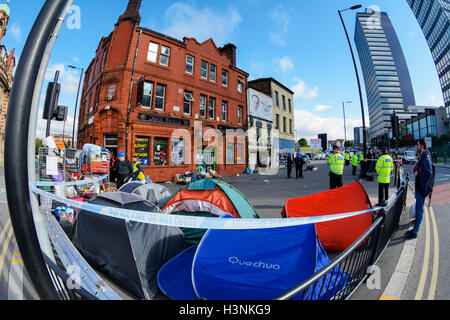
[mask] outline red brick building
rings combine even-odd
[[[236,47],[230,43],[219,49],[211,39],[199,44],[194,38],[175,39],[151,30],[139,27],[140,19],[139,11],[141,0],[130,0],[125,13],[121,15],[111,34],[101,39],[96,55],[86,71],[81,104],[78,132],[79,149],[86,143],[93,143],[108,148],[116,154],[121,151],[126,152],[129,159],[136,155],[142,159],[144,171],[155,182],[171,180],[175,174],[181,174],[187,171],[196,172],[196,167],[202,163],[201,158],[221,175],[230,175],[240,173],[246,168],[246,142],[239,138],[225,139],[226,130],[247,130],[247,117],[246,87],[248,74],[236,67]],[[197,139],[193,129],[202,125],[204,136],[197,130]],[[213,161],[205,161],[211,154]],[[215,138],[207,138],[212,132]]]

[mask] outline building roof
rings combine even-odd
[[[294,92],[290,89],[285,86],[275,79],[271,77],[267,77],[269,78],[263,78],[255,79],[247,82],[250,84],[253,83],[264,82],[269,81],[274,82],[278,85],[283,88],[287,91],[294,95]]]

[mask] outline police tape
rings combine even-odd
[[[42,181],[30,182],[29,185],[35,187],[39,187],[60,186],[76,186],[92,184],[97,184],[101,182],[106,179],[109,175],[102,175],[104,176],[95,177],[95,178],[76,181],[68,182],[62,182],[46,181]]]
[[[209,217],[200,217],[180,215],[173,214],[131,210],[125,209],[108,207],[87,203],[80,202],[58,196],[40,189],[36,186],[30,185],[30,190],[36,194],[68,205],[72,207],[109,217],[121,219],[127,222],[134,222],[158,225],[162,226],[186,228],[205,229],[240,230],[261,229],[288,227],[318,223],[348,218],[371,212],[372,213],[384,208],[378,207],[362,211],[315,217],[291,218],[245,219],[221,219]]]

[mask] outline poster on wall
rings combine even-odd
[[[154,138],[153,158],[154,164],[155,165],[160,166],[164,166],[168,165],[168,159],[167,155],[168,145],[168,138]]]
[[[172,139],[172,154],[171,152],[172,161],[173,165],[184,165],[184,140],[182,139]]]
[[[234,164],[234,142],[227,142],[226,147],[226,163],[229,164]]]
[[[142,163],[143,166],[148,166],[149,164],[149,137],[135,137],[135,151],[134,156],[140,159]]]
[[[254,117],[257,118],[273,122],[274,113],[273,110],[273,103],[271,98],[253,89],[249,89],[248,92],[249,114]]]

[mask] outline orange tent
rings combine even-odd
[[[353,183],[339,188],[324,192],[294,199],[287,199],[285,206],[281,213],[282,217],[287,217],[291,218],[298,217],[306,217],[323,216],[368,210],[372,208],[370,201],[362,185],[358,182]],[[343,251],[360,237],[371,225],[373,221],[372,212],[362,214],[348,218],[318,223],[316,225],[317,232],[319,239],[326,250],[332,252],[336,252]]]

